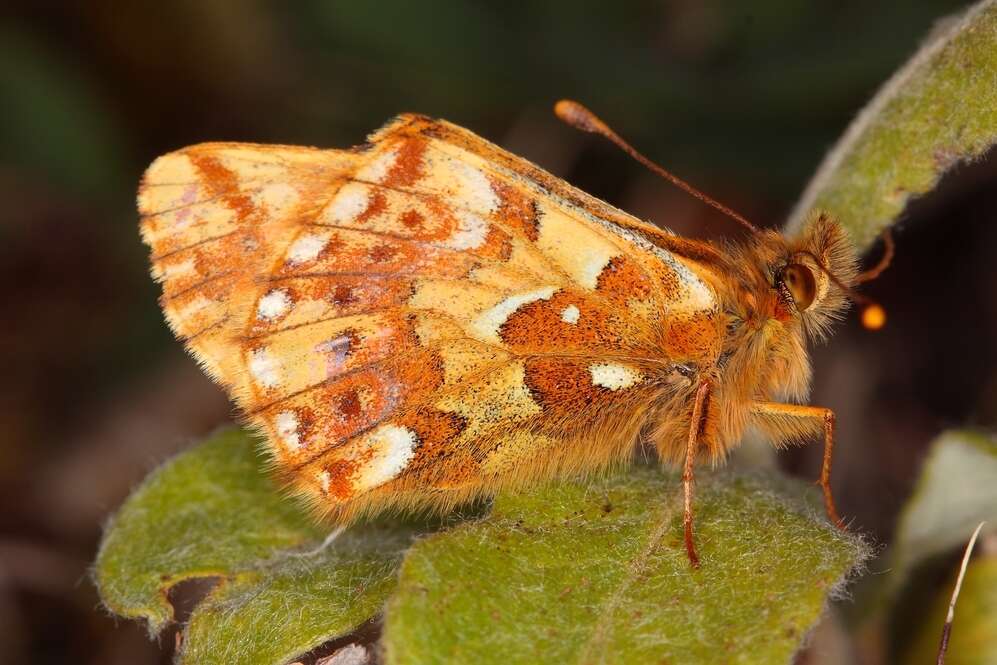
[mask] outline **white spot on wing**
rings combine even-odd
[[[291,304],[291,300],[286,289],[275,289],[267,293],[259,300],[257,312],[257,318],[265,320],[272,320],[285,315]]]
[[[711,290],[696,276],[686,267],[682,266],[681,276],[689,294],[689,298],[687,299],[688,307],[693,310],[707,310],[714,309],[718,306]]]
[[[214,301],[199,295],[188,303],[182,308],[175,310],[176,316],[181,320],[187,319],[214,305]]]
[[[395,147],[377,156],[373,161],[366,165],[357,172],[356,178],[363,181],[380,183],[384,181],[391,169],[394,165],[398,157],[398,148]]]
[[[526,293],[510,296],[478,316],[470,326],[480,339],[495,343],[500,343],[499,330],[508,318],[521,306],[539,300],[548,300],[555,292],[557,287],[549,286]]]
[[[561,320],[566,323],[573,324],[577,324],[580,316],[580,311],[578,307],[572,304],[565,307],[561,314]]]
[[[300,448],[299,421],[294,411],[283,411],[276,416],[275,423],[277,434],[287,447],[296,450]]]
[[[331,485],[331,475],[329,471],[324,470],[316,474],[317,479],[324,493],[328,493]]]
[[[567,273],[575,283],[587,289],[595,289],[598,284],[598,277],[614,257],[621,254],[618,245],[595,230],[581,224],[564,210],[554,208],[542,203],[541,208],[544,214],[537,243],[538,247]]]
[[[197,276],[197,272],[194,258],[189,258],[181,262],[175,263],[162,262],[153,266],[153,273],[156,278],[162,280],[171,280],[192,273]]]
[[[369,190],[367,186],[354,182],[342,186],[324,214],[324,221],[335,223],[341,223],[353,220],[365,211],[369,202]]]
[[[581,269],[578,278],[581,285],[591,289],[596,289],[598,282],[598,277],[610,262],[615,254],[606,248],[599,246],[591,246],[585,245],[583,249],[584,253],[580,259]]]
[[[307,234],[300,237],[292,244],[287,253],[287,259],[289,263],[296,264],[305,263],[314,260],[321,252],[327,243],[329,238],[311,234]]]
[[[641,374],[635,369],[625,365],[614,363],[599,363],[590,365],[589,369],[593,384],[613,390],[625,389],[632,386],[641,380]]]
[[[453,160],[450,165],[453,176],[453,181],[458,191],[457,196],[461,205],[481,214],[487,214],[497,210],[499,203],[499,199],[486,175],[478,169],[461,161]]]
[[[458,250],[477,249],[485,242],[488,231],[488,223],[477,214],[463,209],[459,209],[454,213],[459,223],[458,228],[445,243],[446,246]]]
[[[255,202],[267,206],[271,213],[282,211],[296,204],[299,198],[299,195],[296,189],[290,185],[285,183],[274,183],[267,185],[254,196]]]
[[[379,427],[364,438],[369,450],[373,450],[373,457],[362,467],[360,484],[364,490],[376,487],[396,477],[407,465],[414,455],[418,440],[416,434],[408,428],[390,424]]]
[[[269,388],[275,387],[280,382],[280,364],[278,360],[272,356],[266,348],[261,348],[252,352],[249,363],[249,367],[250,371],[258,383],[263,386]]]

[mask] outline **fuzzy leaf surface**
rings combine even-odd
[[[869,551],[859,538],[840,532],[818,516],[798,485],[773,476],[736,476],[730,473],[702,474],[697,485],[697,538],[703,563],[700,570],[691,570],[682,542],[682,496],[678,476],[640,467],[602,480],[546,486],[535,492],[498,496],[490,516],[420,540],[409,551],[402,566],[399,587],[388,606],[384,638],[387,663],[611,663],[710,662],[787,663],[846,575],[865,559]]]
[[[152,473],[125,503],[108,528],[96,562],[95,577],[104,604],[117,615],[147,620],[151,635],[158,635],[174,616],[167,593],[182,580],[216,578],[220,581],[194,609],[187,624],[178,660],[182,663],[217,663],[280,664],[375,617],[394,588],[398,564],[417,527],[409,525],[369,524],[346,531],[325,549],[319,547],[328,532],[302,511],[301,507],[283,497],[262,470],[256,442],[244,432],[231,429],[183,453]]]

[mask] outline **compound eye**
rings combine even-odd
[[[790,264],[784,269],[782,277],[784,283],[791,293],[797,308],[801,312],[807,309],[813,302],[816,296],[817,287],[814,275],[810,268],[800,264]]]

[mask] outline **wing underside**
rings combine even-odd
[[[696,326],[717,307],[712,292],[684,261],[660,246],[661,232],[581,192],[460,128],[415,116],[403,116],[372,136],[366,148],[349,151],[235,144],[204,144],[166,155],[149,167],[139,196],[143,236],[153,251],[153,274],[163,283],[163,308],[173,329],[210,373],[230,391],[250,422],[267,436],[276,469],[321,510],[343,517],[395,503],[445,506],[503,485],[609,464],[623,457],[642,427],[668,361],[665,330],[679,323]]]

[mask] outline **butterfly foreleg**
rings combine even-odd
[[[824,451],[819,483],[822,489],[825,507],[828,517],[835,525],[844,530],[846,526],[837,511],[833,498],[830,481],[833,454],[835,415],[832,410],[824,407],[766,402],[757,402],[752,405],[752,411],[756,414],[764,416],[772,416],[791,419],[802,419],[816,421],[822,423],[824,438]]]

